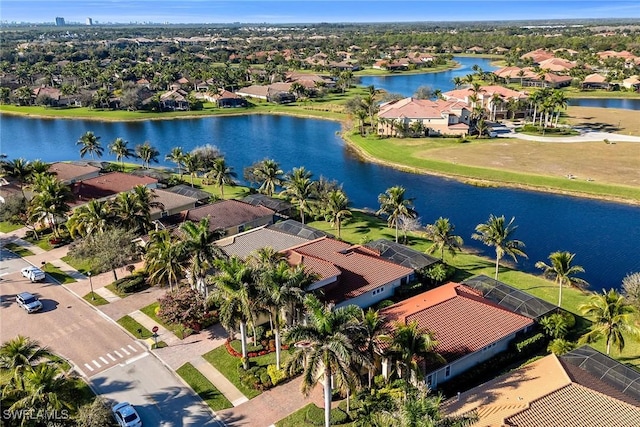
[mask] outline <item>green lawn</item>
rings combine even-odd
[[[52,236],[53,238],[52,234],[47,234],[39,233],[38,235],[38,239],[34,239],[30,237],[25,237],[24,241],[25,240],[47,251],[48,251],[54,248],[52,246],[49,242],[49,240]]]
[[[12,242],[11,242],[4,244],[4,248],[12,252],[21,257],[24,257],[34,255],[34,253],[28,249],[22,246]]]
[[[109,302],[105,299],[96,293],[94,292],[90,292],[84,296],[83,299],[95,306],[99,306],[109,304]]]
[[[177,338],[183,339],[181,331],[182,329],[180,325],[172,324],[168,324],[162,321],[156,314],[156,310],[159,306],[159,302],[155,302],[151,304],[140,309],[141,313],[142,312],[151,318],[157,323],[162,326],[166,329],[171,331]]]
[[[60,259],[81,273],[86,275],[91,269],[90,261],[84,260],[79,260],[68,255],[65,256]]]
[[[229,408],[233,406],[229,400],[203,375],[190,363],[186,363],[175,371],[185,380],[185,381],[207,404],[212,410],[217,411]]]
[[[63,272],[57,267],[49,263],[45,263],[43,270],[50,275],[57,281],[62,284],[66,284],[73,283],[77,282],[77,280]]]
[[[20,224],[16,224],[6,221],[0,221],[0,232],[7,233],[14,231],[23,227],[24,226]]]
[[[127,315],[123,317],[116,321],[123,327],[136,338],[149,338],[154,334],[150,331],[131,317]],[[138,329],[142,329],[142,334],[138,333]]]
[[[324,408],[317,407],[314,403],[310,403],[281,420],[275,423],[275,427],[310,427],[319,425],[318,422],[324,422],[324,417],[319,416],[324,413]],[[315,414],[316,418],[315,422],[308,421],[307,413],[311,410]],[[350,427],[354,425],[354,422],[349,422],[338,425],[342,427]],[[332,412],[340,409],[333,408]]]

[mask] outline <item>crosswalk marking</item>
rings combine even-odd
[[[89,369],[89,370],[93,372],[94,371],[93,366],[92,368],[89,364],[85,363],[84,366]]]
[[[114,353],[120,358],[124,357],[116,350],[114,350]]]
[[[137,352],[137,349],[131,345],[128,345],[128,346],[133,352]]]
[[[117,360],[115,359],[117,358],[113,357],[110,353],[107,353],[107,356],[113,361]]]
[[[105,358],[101,356],[100,359],[104,364],[108,364],[109,363]]]
[[[130,355],[130,354],[123,346],[121,349],[126,355]]]
[[[93,360],[92,361],[97,368],[100,368],[101,366],[95,359]]]

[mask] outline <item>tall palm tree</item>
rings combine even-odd
[[[124,167],[123,163],[123,159],[132,157],[135,155],[132,149],[128,148],[128,142],[121,137],[115,139],[113,143],[109,145],[109,152],[115,155],[117,160],[120,164],[121,168]]]
[[[405,198],[405,188],[401,186],[395,186],[387,189],[385,193],[379,195],[378,200],[380,204],[380,208],[376,214],[380,215],[384,214],[388,217],[387,221],[389,227],[395,227],[395,242],[398,242],[399,221],[401,217],[412,218],[412,219],[417,217],[417,213],[413,208],[413,199]]]
[[[51,226],[55,236],[59,236],[58,223],[58,218],[64,217],[70,210],[69,202],[73,199],[70,187],[53,176],[40,174],[37,178],[34,187],[35,194],[28,206],[28,215],[34,223],[45,221]]]
[[[220,259],[215,262],[217,273],[209,278],[213,287],[208,300],[219,304],[220,321],[232,338],[237,326],[239,326],[241,337],[241,347],[244,365],[247,366],[247,324],[253,321],[253,308],[257,302],[255,278],[255,272],[248,263],[243,262],[240,258],[235,255],[225,260]]]
[[[382,349],[383,337],[389,334],[386,324],[385,318],[377,311],[370,308],[367,310],[362,309],[358,315],[362,327],[362,331],[358,338],[358,346],[363,352],[367,360],[368,376],[368,385],[370,389],[376,357],[382,354]]]
[[[191,182],[191,186],[194,187],[194,179],[201,170],[202,168],[198,157],[190,153],[185,153],[182,159],[182,162],[186,172],[190,175]]]
[[[472,238],[476,240],[482,241],[485,245],[494,247],[496,252],[495,279],[498,280],[499,261],[505,254],[511,256],[514,261],[517,261],[517,256],[522,256],[526,258],[527,256],[523,249],[525,245],[520,240],[510,239],[518,227],[512,224],[515,220],[515,216],[506,224],[504,216],[497,217],[491,214],[487,222],[477,225],[475,229],[476,233],[472,234]]]
[[[181,147],[173,147],[170,152],[170,153],[165,156],[165,160],[170,161],[176,164],[179,172],[180,178],[182,178],[183,173],[182,169],[184,160],[186,154]]]
[[[535,264],[536,268],[543,269],[544,277],[553,278],[559,287],[559,299],[558,306],[561,307],[562,299],[562,289],[563,285],[571,285],[578,288],[583,288],[589,285],[585,280],[574,276],[577,273],[584,273],[584,267],[577,265],[571,265],[575,255],[566,251],[557,251],[550,254],[548,258],[551,262],[549,266],[541,260]]]
[[[13,160],[5,162],[3,165],[3,169],[7,175],[15,179],[21,190],[23,198],[25,198],[24,189],[24,185],[29,179],[32,173],[31,163],[23,158],[18,158]]]
[[[361,332],[362,326],[358,320],[359,308],[353,305],[332,310],[326,307],[313,295],[307,295],[305,302],[309,318],[306,324],[297,324],[286,332],[285,339],[294,345],[296,349],[287,363],[285,369],[291,374],[303,369],[301,391],[306,397],[317,383],[322,380],[324,388],[325,427],[329,427],[330,423],[331,398],[332,394],[332,381],[338,388],[352,390],[358,385],[359,378],[354,369],[354,364],[364,360],[356,344],[358,336]]]
[[[283,172],[277,162],[271,159],[264,159],[254,171],[255,175],[261,183],[259,190],[271,197],[275,191],[276,187],[281,185],[282,183]]]
[[[444,254],[446,249],[452,256],[455,256],[456,252],[461,250],[464,243],[462,237],[454,234],[455,226],[451,224],[448,218],[439,217],[434,223],[426,226],[425,231],[426,237],[434,243],[426,251],[431,254],[437,250],[441,253],[441,258],[444,262]]]
[[[108,228],[112,220],[111,202],[107,201],[95,199],[86,204],[77,207],[67,221],[66,226],[72,237],[79,236],[84,237],[95,232],[102,233]]]
[[[151,145],[149,141],[147,141],[142,144],[138,144],[135,148],[135,152],[136,156],[140,158],[143,162],[143,167],[147,169],[150,167],[150,162],[158,163],[158,157],[160,154],[156,148]]]
[[[235,185],[234,179],[237,175],[233,170],[233,168],[228,165],[223,157],[217,157],[213,162],[212,169],[204,175],[206,178],[212,180],[214,185],[218,186],[221,194],[221,198],[224,199],[224,186],[227,185],[231,186]]]
[[[444,360],[435,350],[438,343],[434,338],[432,334],[423,332],[419,328],[417,322],[413,321],[408,324],[399,323],[394,326],[394,330],[390,336],[386,336],[385,339],[389,344],[387,353],[396,366],[400,377],[411,383],[416,383],[418,379],[422,377],[422,373],[421,363],[427,361],[443,362]]]
[[[100,137],[95,135],[92,131],[87,131],[79,139],[76,144],[81,146],[80,153],[82,159],[87,154],[91,155],[92,160],[95,160],[95,155],[99,158],[102,156],[104,149],[101,145],[100,141]]]
[[[153,284],[159,284],[168,283],[170,291],[173,291],[173,285],[177,285],[180,280],[184,275],[186,264],[185,250],[184,242],[177,239],[166,229],[149,233],[150,237],[146,247],[144,258],[146,271],[149,275],[149,281]]]
[[[205,280],[208,270],[214,267],[214,261],[217,259],[227,259],[226,254],[214,242],[223,236],[219,230],[211,231],[209,225],[209,217],[204,217],[197,224],[191,221],[187,221],[181,224],[180,229],[185,246],[188,259],[188,263],[187,274],[190,280],[192,288],[199,289],[206,297],[208,290]]]
[[[290,198],[292,203],[297,206],[301,216],[301,222],[305,224],[305,213],[310,210],[309,202],[312,197],[314,184],[311,179],[312,173],[303,167],[298,168],[294,168],[292,173],[289,175],[284,183],[284,189],[282,193]]]
[[[325,202],[324,211],[325,218],[332,226],[337,228],[338,238],[341,238],[341,224],[344,219],[352,216],[352,212],[348,209],[349,201],[345,193],[340,188],[329,192]]]
[[[0,372],[9,372],[13,375],[13,380],[22,383],[23,373],[27,370],[32,368],[45,359],[49,360],[54,356],[47,347],[41,347],[38,342],[22,335],[18,335],[2,344],[0,348]]]
[[[636,310],[624,300],[626,299],[614,289],[607,291],[603,290],[602,294],[592,294],[588,303],[582,304],[578,307],[582,314],[593,319],[594,323],[590,331],[580,339],[579,343],[590,343],[602,337],[606,337],[606,350],[609,356],[612,343],[621,353],[625,346],[625,341],[624,334],[627,333],[636,339],[640,339],[640,329],[634,323],[633,314]]]
[[[131,231],[136,234],[140,234],[145,232],[150,229],[150,208],[142,203],[135,193],[131,192],[121,192],[113,200],[111,204],[111,209],[113,216],[119,223],[124,228]]]
[[[69,409],[73,407],[68,398],[71,387],[71,384],[64,375],[62,376],[58,367],[49,364],[41,363],[23,372],[22,384],[10,383],[3,388],[3,396],[16,401],[8,409],[14,411],[22,409],[27,409],[32,410],[36,413],[49,413],[65,409]]]

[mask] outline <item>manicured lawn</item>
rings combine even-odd
[[[224,409],[230,408],[233,406],[225,396],[203,375],[190,363],[186,363],[175,371],[189,384],[189,385],[209,406],[212,410],[217,411]]]
[[[324,421],[324,417],[323,415],[324,409],[316,406],[314,403],[310,403],[283,419],[275,423],[275,427],[309,427],[323,425]],[[314,422],[308,421],[308,413],[310,410],[315,414],[315,418]],[[354,426],[354,422],[348,422],[343,424],[339,424],[339,426],[346,427]],[[333,412],[340,409],[332,409]]]
[[[131,317],[127,315],[117,320],[118,325],[119,324],[132,334],[135,338],[148,338],[153,335],[150,331]],[[141,334],[137,331],[140,329],[143,330]]]
[[[25,240],[47,251],[53,249],[52,245],[49,243],[49,239],[53,237],[53,235],[51,234],[46,234],[39,233],[38,235],[38,239],[36,239],[29,237],[25,237],[24,241]]]
[[[155,321],[155,322],[174,333],[175,336],[181,339],[185,338],[181,335],[181,329],[180,325],[170,324],[164,323],[156,314],[156,310],[159,306],[158,301],[140,309],[140,311],[144,313]]]
[[[90,263],[85,260],[79,260],[68,255],[65,256],[60,259],[81,273],[86,275],[91,269]]]
[[[22,246],[12,242],[10,242],[6,244],[5,243],[4,248],[12,252],[21,257],[24,257],[34,255],[34,253],[28,249]]]
[[[91,304],[95,306],[99,306],[109,304],[109,302],[105,299],[96,293],[94,292],[92,293],[90,292],[84,296],[83,299],[87,301]]]
[[[6,221],[1,221],[0,224],[0,232],[7,233],[14,231],[23,227],[24,226],[20,224],[16,224]]]
[[[62,284],[66,284],[73,283],[77,282],[77,280],[63,272],[57,267],[49,263],[46,263],[43,269],[47,274],[51,275],[54,279]]]

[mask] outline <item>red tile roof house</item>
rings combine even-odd
[[[249,229],[265,225],[272,224],[274,220],[274,211],[263,206],[254,206],[237,200],[229,199],[191,209],[180,214],[182,221],[191,220],[189,221],[198,222],[205,217],[209,217],[209,225],[211,231],[222,229],[225,237],[237,234]]]
[[[148,177],[140,177],[133,175],[120,172],[112,172],[75,183],[72,187],[72,191],[76,199],[76,204],[82,204],[95,199],[108,199],[122,192],[131,191],[136,185],[142,185],[152,189],[157,188],[158,180]]]
[[[429,135],[458,135],[462,136],[468,134],[470,111],[466,103],[454,100],[449,101],[416,99],[411,97],[382,104],[378,114],[378,135],[393,136],[397,135],[396,123],[401,122],[405,124],[410,128],[412,123],[421,121]]]
[[[414,270],[388,261],[379,256],[376,252],[359,245],[353,245],[326,237],[320,238],[283,251],[291,265],[303,265],[305,270],[318,275],[318,280],[306,290],[321,290],[323,294],[322,299],[338,307],[354,304],[360,307],[365,308],[393,295],[396,288],[403,284],[407,283]]]
[[[67,184],[73,184],[77,182],[93,178],[98,177],[100,172],[100,168],[84,163],[55,162],[49,165],[49,172],[56,175],[57,179]]]
[[[427,367],[425,382],[432,388],[507,349],[509,343],[518,333],[525,332],[534,324],[534,320],[510,311],[484,298],[480,292],[461,284],[451,282],[383,309],[380,313],[385,317],[388,324],[392,325],[397,322],[408,324],[415,321],[421,330],[432,333],[437,343],[436,351],[446,359],[447,365],[436,367]],[[383,375],[388,376],[391,370],[387,361],[383,361]]]
[[[593,73],[585,77],[582,83],[582,89],[606,89],[608,90],[612,85],[607,81],[606,77],[602,75],[597,73]]]
[[[477,95],[478,101],[491,116],[496,118],[505,118],[509,112],[506,107],[509,100],[525,100],[529,97],[526,92],[517,91],[497,85],[482,86]],[[462,101],[470,105],[466,108],[473,109],[474,106],[470,99],[473,94],[472,88],[466,88],[462,89],[458,89],[443,93],[442,97],[447,100],[453,100]],[[514,117],[521,117],[526,115],[527,111],[517,111]],[[500,95],[500,101],[494,105],[493,98],[494,94]]]

